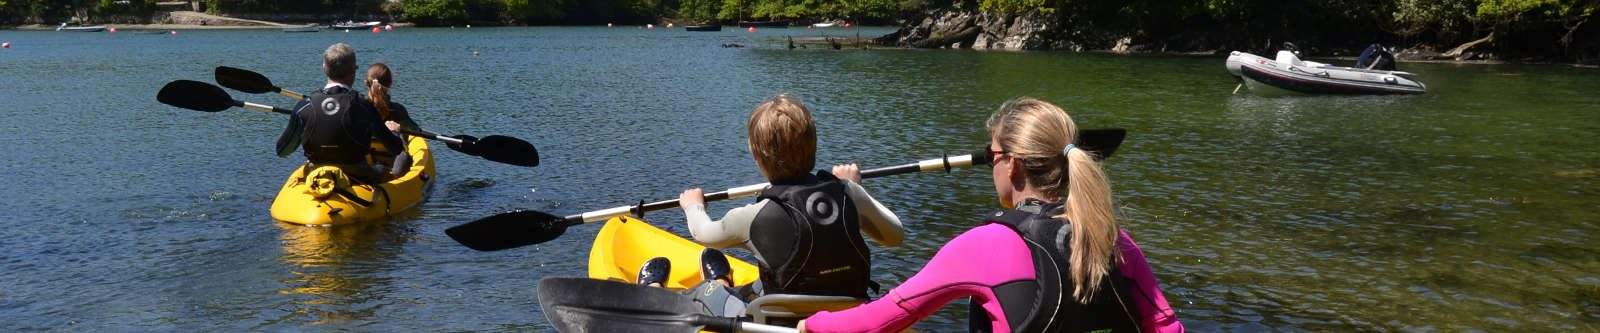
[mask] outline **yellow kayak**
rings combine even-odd
[[[651,225],[647,221],[625,216],[608,219],[596,236],[591,249],[588,268],[590,278],[635,283],[639,268],[648,260],[655,257],[666,257],[672,262],[671,271],[665,287],[675,290],[685,290],[693,287],[703,280],[700,271],[699,259],[703,246]],[[728,260],[732,268],[732,278],[737,286],[744,286],[759,280],[759,268],[749,263],[730,256]]]
[[[405,175],[376,186],[355,184],[336,168],[326,166],[308,170],[309,165],[303,165],[292,172],[275,199],[271,207],[271,215],[275,220],[302,225],[330,225],[385,220],[392,215],[415,207],[425,200],[431,186],[436,180],[436,168],[428,145],[422,137],[407,136],[407,149],[413,162]]]

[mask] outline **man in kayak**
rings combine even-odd
[[[992,178],[1002,210],[988,216],[982,225],[953,238],[917,273],[879,299],[848,310],[816,313],[799,323],[802,332],[897,332],[932,314],[950,301],[971,297],[972,331],[1015,332],[1183,332],[1183,328],[1165,299],[1142,252],[1126,232],[1118,228],[1113,212],[1109,182],[1095,157],[1071,144],[1078,133],[1072,120],[1060,107],[1028,97],[1006,102],[987,122],[991,139],[986,154],[993,167]]]
[[[759,170],[771,183],[755,203],[729,210],[720,220],[713,221],[706,212],[702,189],[685,190],[679,197],[694,241],[713,249],[740,247],[751,251],[757,259],[764,293],[804,294],[864,298],[875,284],[870,281],[870,253],[863,239],[863,234],[886,246],[899,246],[904,239],[904,230],[897,217],[862,188],[859,169],[853,164],[834,166],[831,171],[810,172],[815,165],[816,129],[810,112],[798,99],[781,94],[756,106],[748,121],[748,145]],[[707,280],[726,280],[729,274],[724,257],[717,253],[701,256],[713,259],[701,265]],[[651,270],[649,264],[641,270]]]
[[[292,152],[299,141],[309,162],[314,166],[337,166],[348,176],[360,182],[371,184],[382,182],[383,172],[368,163],[366,159],[372,141],[377,140],[387,152],[396,152],[392,165],[387,168],[391,176],[403,175],[412,162],[402,139],[386,128],[378,114],[362,95],[351,88],[356,76],[356,58],[353,48],[344,43],[335,43],[325,50],[322,68],[328,79],[324,87],[313,92],[296,106],[285,130],[278,140],[279,156],[284,157]]]

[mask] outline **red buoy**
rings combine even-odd
[[[375,26],[371,29],[371,31],[374,35],[375,34],[379,33],[381,30],[379,27]]]
[[[756,27],[755,26],[751,26],[747,28],[747,32],[753,33],[757,31]]]

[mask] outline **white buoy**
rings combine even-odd
[[[609,28],[614,27],[614,24],[612,23],[608,23],[607,26]]]
[[[0,43],[0,48],[8,49],[11,47],[11,43],[9,41],[5,41],[7,42]]]
[[[656,27],[652,24],[647,24],[646,27],[648,29],[653,29]]]

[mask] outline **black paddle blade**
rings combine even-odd
[[[215,68],[215,80],[222,86],[243,92],[255,94],[276,92],[276,88],[268,78],[261,74],[252,71],[236,68],[224,66],[220,66]]]
[[[629,284],[621,282],[580,278],[564,278],[553,277],[541,279],[537,287],[538,299],[545,318],[560,332],[695,332],[705,326],[721,331],[729,331],[736,322],[726,318],[718,318],[702,314],[692,300],[687,296],[665,289]]]
[[[211,84],[192,80],[175,80],[162,87],[158,92],[157,99],[161,103],[181,108],[207,112],[217,112],[225,110],[238,104],[221,88]]]
[[[535,167],[539,165],[540,161],[538,150],[530,143],[513,137],[495,135],[491,135],[471,142],[467,142],[460,150],[466,150],[468,154],[481,157],[490,161],[525,167]]]
[[[542,243],[555,239],[564,233],[568,226],[564,218],[541,212],[528,210],[519,210],[499,214],[449,228],[445,231],[448,236],[463,245],[478,251],[495,251]]]
[[[1088,129],[1080,131],[1076,145],[1079,149],[1083,149],[1090,152],[1095,156],[1097,161],[1102,161],[1110,157],[1122,143],[1126,136],[1126,130],[1119,128],[1111,128],[1109,129]]]

